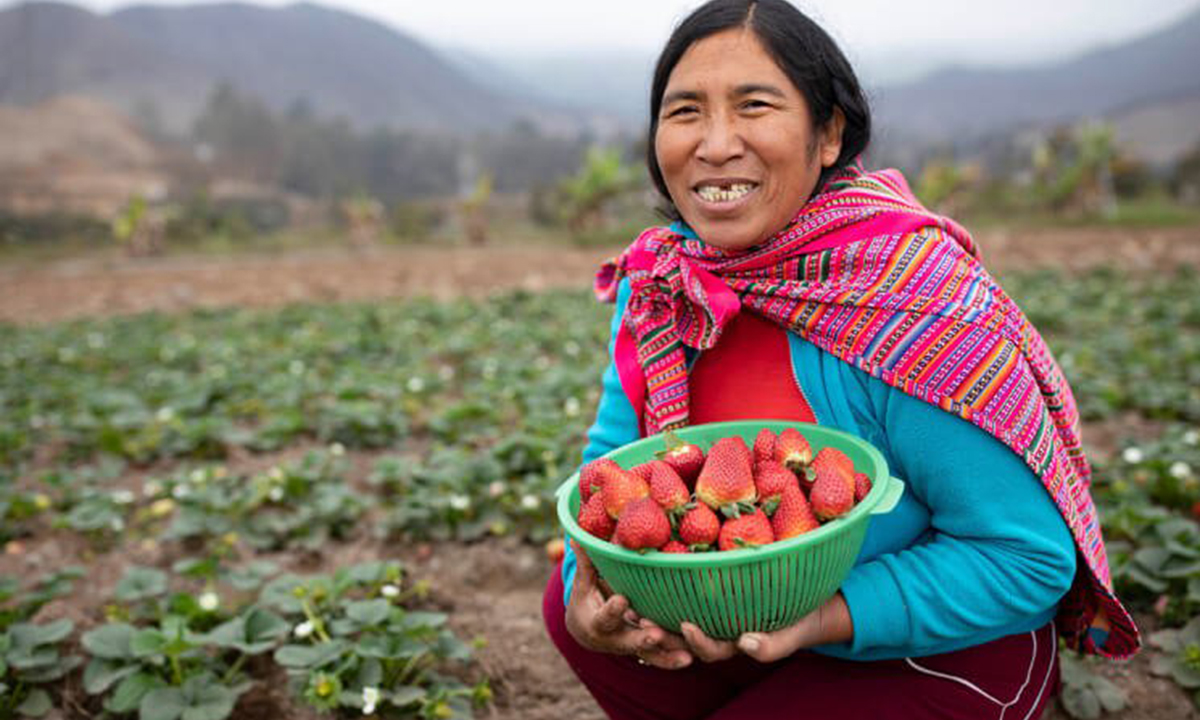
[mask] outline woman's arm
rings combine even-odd
[[[999,441],[967,421],[895,389],[861,371],[845,366],[856,376],[846,385],[856,416],[887,449],[894,462],[893,472],[907,482],[906,490],[928,513],[928,527],[912,546],[887,553],[855,567],[842,587],[855,631],[851,643],[822,649],[833,654],[875,659],[947,652],[1039,626],[1052,617],[1058,602],[1072,584],[1077,556],[1072,536],[1044,486],[1022,459]],[[852,397],[859,388],[868,408]]]

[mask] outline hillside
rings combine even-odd
[[[170,130],[186,130],[217,81],[231,79],[240,91],[255,94],[279,111],[304,98],[324,116],[343,115],[361,129],[384,125],[400,128],[465,132],[506,127],[523,116],[536,115],[555,122],[562,115],[524,100],[518,101],[481,86],[415,38],[360,16],[303,3],[277,9],[235,3],[174,7],[136,6],[104,16],[59,3],[28,3],[0,11],[0,103],[29,104],[62,94],[81,94],[105,100],[133,116],[154,110]]]

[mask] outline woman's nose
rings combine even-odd
[[[697,158],[711,165],[722,165],[730,160],[741,156],[744,151],[744,143],[736,123],[729,117],[713,116],[705,125],[704,132],[697,150]]]

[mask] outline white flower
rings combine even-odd
[[[289,363],[288,370],[290,374],[298,376],[304,373],[305,369],[305,365],[304,362],[298,359],[294,359]]]
[[[1122,454],[1122,458],[1126,463],[1135,464],[1142,462],[1144,455],[1143,451],[1137,447],[1129,447],[1124,450]]]
[[[162,492],[163,486],[161,482],[152,479],[145,482],[143,486],[142,491],[144,497],[152,497],[157,495]]]
[[[268,491],[268,498],[273,502],[280,502],[284,497],[283,487],[275,486]]]
[[[114,491],[111,496],[114,503],[123,504],[121,505],[132,503],[135,498],[134,492],[126,489],[119,489]]]
[[[1181,461],[1177,461],[1170,466],[1169,471],[1172,477],[1182,480],[1190,476],[1192,471],[1189,465],[1185,462]]]
[[[501,496],[505,491],[505,486],[503,482],[497,480],[490,483],[488,487],[488,493],[490,497],[495,498]]]
[[[198,601],[199,607],[206,612],[211,612],[216,610],[220,604],[220,599],[216,592],[210,591],[206,591],[199,596]]]
[[[185,485],[180,484],[175,486],[172,490],[172,496],[176,499],[183,499],[189,496],[190,492],[189,488]]]
[[[531,510],[538,508],[540,504],[540,500],[537,496],[530,494],[524,494],[521,499],[521,506],[526,509]]]
[[[387,598],[396,598],[400,593],[400,589],[395,585],[391,584],[387,584],[382,587],[380,591],[383,596]]]
[[[199,469],[195,469],[190,473],[189,478],[190,482],[198,485],[204,483],[206,478],[203,470]]]
[[[581,407],[580,401],[575,397],[569,397],[564,404],[564,413],[569,417],[574,417],[579,414]]]
[[[110,525],[111,530],[115,532],[119,532],[123,530],[124,526],[124,521],[119,518],[115,518],[111,520]]]
[[[1183,442],[1188,445],[1193,446],[1200,444],[1200,431],[1194,430],[1187,430],[1182,437]]]
[[[338,457],[343,456],[346,450],[343,444],[336,442],[329,446],[329,451],[333,456]]]
[[[470,507],[470,499],[468,496],[459,494],[454,494],[449,497],[449,503],[452,508],[456,510],[463,511]]]
[[[166,406],[159,409],[156,414],[156,419],[160,422],[168,422],[175,418],[175,413],[173,408]]]
[[[314,632],[314,626],[312,622],[307,620],[295,626],[293,633],[294,633],[295,637],[303,639],[309,637]]]
[[[363,714],[368,715],[373,714],[380,699],[380,691],[374,687],[364,687],[362,692],[363,708]]]
[[[413,393],[419,393],[424,389],[425,385],[424,380],[419,377],[411,377],[406,384],[406,388]]]

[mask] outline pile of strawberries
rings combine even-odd
[[[580,473],[580,526],[590,534],[632,550],[682,553],[755,547],[801,535],[849,512],[872,488],[867,475],[856,472],[851,459],[836,448],[826,447],[814,456],[810,445],[800,431],[788,427],[777,435],[767,428],[759,432],[752,449],[738,436],[717,439],[706,456],[702,448],[666,432],[667,448],[657,454],[658,459],[626,469],[605,457],[584,465]]]

